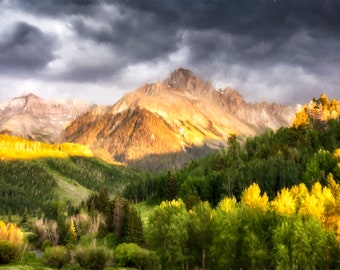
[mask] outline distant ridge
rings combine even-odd
[[[44,100],[33,94],[29,94],[14,98],[7,102],[0,103],[0,133],[23,137],[28,139],[46,142],[56,142],[68,122],[73,120],[82,113],[88,110],[91,106],[80,101],[68,100]]]

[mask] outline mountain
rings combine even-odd
[[[28,94],[0,104],[0,133],[4,133],[44,142],[55,142],[62,132],[67,123],[86,111],[90,108],[90,105],[78,101],[68,100],[56,100],[46,101],[32,94]]]
[[[62,140],[90,145],[95,152],[105,153],[114,160],[151,168],[178,166],[190,158],[196,158],[209,150],[218,148],[226,144],[230,135],[251,136],[262,132],[268,128],[274,129],[291,124],[295,113],[294,108],[277,104],[270,104],[265,102],[254,104],[248,104],[236,90],[229,88],[222,90],[214,90],[211,83],[201,80],[192,71],[181,68],[173,72],[165,81],[145,85],[132,92],[127,94],[113,106],[93,108],[78,117],[68,125],[64,131]],[[166,157],[167,162],[163,165],[160,157]],[[177,164],[170,162],[171,158]]]

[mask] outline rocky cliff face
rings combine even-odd
[[[73,120],[82,113],[89,109],[90,106],[79,101],[63,100],[65,101],[46,101],[30,93],[29,95],[25,95],[0,104],[0,133],[6,133],[34,140],[48,142],[55,142],[63,131],[63,130],[67,123]]]
[[[254,135],[268,128],[274,129],[291,124],[295,111],[292,107],[266,103],[252,104],[246,103],[238,92],[232,89],[214,90],[210,83],[202,80],[189,70],[179,69],[171,74],[168,79],[158,83],[144,85],[135,91],[124,96],[121,100],[111,107],[93,109],[79,117],[67,126],[64,133],[64,140],[88,144],[99,151],[108,153],[116,161],[132,163],[152,156],[157,158],[163,155],[191,152],[188,149],[204,147],[215,148],[223,146],[231,134],[250,136]],[[195,154],[200,155],[196,150]]]

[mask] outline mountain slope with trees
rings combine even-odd
[[[296,126],[300,112],[298,112],[293,126],[286,128],[281,128],[275,132],[270,129],[260,135],[243,139],[236,136],[231,136],[226,147],[205,158],[188,162],[184,168],[178,171],[169,171],[159,178],[151,179],[149,183],[134,181],[125,191],[125,197],[142,200],[151,196],[157,200],[172,199],[180,196],[185,202],[197,198],[209,202],[215,206],[225,196],[234,196],[239,200],[243,190],[254,182],[258,183],[261,189],[267,193],[270,198],[274,198],[279,190],[304,182],[309,189],[317,180],[325,186],[328,174],[332,173],[336,182],[340,181],[339,153],[340,139],[339,102],[332,100],[329,104],[338,104],[335,111],[331,105],[332,113],[327,109],[322,113],[308,115],[308,121]],[[326,96],[322,95],[319,99],[314,100],[314,107],[320,109]],[[332,115],[331,119],[322,115]]]
[[[127,183],[131,181],[140,178],[141,174],[119,165],[115,165],[107,163],[93,156],[92,151],[86,146],[70,143],[56,144],[52,144],[30,141],[22,138],[6,135],[0,135],[0,213],[17,213],[30,212],[35,215],[41,215],[45,206],[54,200],[68,201],[70,206],[76,206],[80,204],[82,200],[86,200],[90,193],[106,187],[110,192],[110,194],[116,194],[121,193]]]

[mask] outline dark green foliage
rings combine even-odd
[[[140,245],[143,244],[143,228],[142,221],[140,215],[140,214],[134,207],[130,207],[129,210],[127,218],[127,230],[126,241],[130,243],[135,243]]]
[[[127,186],[128,196],[138,201],[149,196],[157,198],[156,202],[180,197],[190,204],[190,196],[197,194],[201,200],[210,202],[213,207],[225,196],[234,196],[239,200],[243,190],[254,182],[258,183],[262,191],[266,192],[271,199],[283,188],[299,184],[302,180],[309,188],[314,182],[319,181],[325,185],[328,173],[333,173],[335,181],[340,182],[340,171],[337,166],[337,161],[333,154],[336,149],[340,148],[340,119],[333,119],[319,125],[313,126],[301,126],[297,128],[282,128],[274,132],[270,130],[261,135],[246,139],[242,142],[240,138],[234,136],[230,138],[226,148],[219,151],[212,155],[200,160],[188,162],[186,166],[178,171],[169,171],[167,175],[162,175],[155,177],[145,178],[143,182],[132,186]],[[152,192],[147,191],[143,186],[152,185]]]
[[[7,212],[9,209],[14,214],[19,212],[21,208],[26,207],[27,209],[35,214],[41,213],[42,204],[54,197],[54,192],[57,184],[54,178],[47,172],[43,163],[37,160],[33,161],[19,160],[15,160],[11,161],[0,161],[0,207]]]
[[[52,267],[55,267],[59,269],[61,268],[70,262],[71,259],[70,252],[66,247],[62,246],[56,246],[52,247],[47,247],[44,253],[44,259],[46,263],[47,264]]]
[[[4,240],[0,240],[0,265],[2,264],[6,264],[16,259],[18,255],[19,251],[19,250],[18,246],[8,241]]]
[[[74,186],[83,186],[94,191],[106,190],[107,193],[121,193],[125,188],[126,184],[133,180],[139,181],[139,174],[129,169],[123,167],[108,164],[96,158],[82,157],[73,157],[69,158],[52,158],[28,160],[22,160],[0,161],[0,211],[7,213],[10,209],[12,214],[22,213],[22,209],[27,209],[26,214],[40,215],[48,209],[43,209],[44,206],[48,206],[52,200],[58,200],[58,179],[64,179]],[[105,200],[108,194],[102,193],[99,200]]]
[[[78,248],[76,252],[76,256],[75,257],[80,266],[86,269],[96,270],[100,270],[103,269],[110,258],[111,257],[109,253],[105,247],[98,247],[92,246],[94,247],[82,248]]]
[[[97,192],[93,192],[89,197],[86,202],[86,206],[89,212],[92,213],[95,211],[98,211],[102,213],[106,212],[108,210],[107,208],[109,204],[109,197],[108,192],[106,188],[102,188],[99,193]]]
[[[95,193],[91,194],[85,204],[87,208],[90,213],[100,213],[104,214],[105,219],[105,223],[100,223],[97,237],[103,237],[109,233],[113,233],[115,237],[115,241],[119,243],[126,241],[141,244],[143,243],[143,230],[142,221],[140,215],[135,208],[131,206],[130,202],[126,199],[120,196],[116,196],[113,200],[109,200],[105,190],[99,193]]]
[[[94,158],[72,157],[68,159],[48,159],[46,160],[50,168],[67,177],[74,180],[81,185],[82,185],[89,189],[97,191],[101,190],[105,187],[108,192],[121,193],[124,187],[125,183],[129,182],[133,178],[138,177],[137,173],[123,168],[119,166],[110,165],[101,160]]]
[[[178,191],[177,177],[173,172],[169,171],[168,170],[166,181],[166,199],[170,201],[176,198]]]
[[[114,252],[114,257],[117,267],[131,267],[139,269],[158,269],[158,260],[156,254],[153,252],[142,248],[136,244],[132,243],[125,243],[118,245]]]

